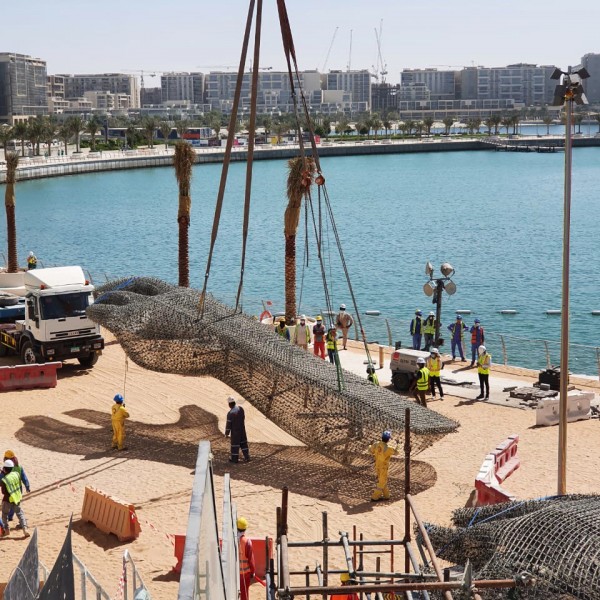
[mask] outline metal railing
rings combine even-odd
[[[131,600],[150,600],[150,595],[146,587],[128,550],[125,550],[123,556],[123,600],[129,600],[129,584],[131,581]],[[129,575],[129,566],[131,570],[131,578]],[[141,591],[145,591],[145,595],[142,595]]]
[[[88,582],[94,589],[93,595],[89,598],[95,598],[95,600],[111,600],[110,596],[106,593],[102,587],[88,570],[84,563],[73,553],[73,563],[79,568],[80,590],[80,596],[81,600],[87,600],[88,596],[87,597]]]

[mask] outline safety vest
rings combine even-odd
[[[429,371],[429,375],[433,377],[439,377],[441,369],[441,360],[439,357],[435,358],[430,357],[427,363],[427,367]]]
[[[471,333],[471,344],[474,345],[479,345],[483,344],[484,340],[484,331],[483,327],[479,326],[481,327],[474,327]]]
[[[327,349],[330,350],[337,350],[337,342],[336,338],[332,336],[328,333],[326,338],[327,342]]]
[[[429,377],[430,373],[428,367],[423,367],[419,369],[420,377],[417,382],[417,389],[420,391],[427,391],[429,388]]]
[[[279,336],[280,336],[287,339],[288,333],[287,327],[284,326],[282,329],[280,326],[276,326],[275,330]]]
[[[374,385],[379,386],[379,382],[376,373],[370,373],[367,378],[368,380],[374,384]]]
[[[245,533],[239,538],[239,561],[240,575],[247,575],[251,573],[250,563],[247,554],[247,546],[252,547],[251,541],[246,538]]]
[[[491,362],[491,355],[486,353],[478,357],[477,361],[478,367],[478,373],[481,374],[488,375],[489,373]]]
[[[420,334],[422,330],[422,321],[421,317],[415,317],[411,322],[410,332],[412,336],[413,335]]]
[[[11,472],[5,475],[3,479],[7,491],[9,502],[16,504],[20,503],[22,498],[21,485],[21,480],[18,472],[11,471]]]
[[[435,318],[433,317],[428,317],[425,321],[423,330],[424,334],[428,334],[432,335],[435,334]]]
[[[298,343],[298,333],[301,327],[304,327],[305,331],[306,343],[308,344],[310,341],[310,334],[308,326],[304,325],[304,326],[297,324],[295,328],[295,335],[296,343]]]
[[[460,323],[455,322],[447,327],[451,331],[453,339],[457,339],[456,332],[456,328],[458,327],[459,328],[460,340],[462,342],[464,338],[463,334],[464,332],[463,322],[461,320]]]

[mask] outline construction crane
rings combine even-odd
[[[374,29],[377,45],[378,54],[377,55],[377,67],[375,67],[375,77],[379,84],[379,79],[381,76],[381,84],[385,83],[385,77],[388,73],[387,69],[387,65],[384,61],[381,52],[382,36],[383,18],[380,22],[379,33],[375,27]]]
[[[205,69],[238,69],[240,65],[197,65],[196,68]],[[259,67],[259,70],[271,70],[273,69],[272,65],[267,67]],[[249,71],[252,72],[252,64],[250,61]]]
[[[350,33],[349,56],[347,66],[347,71],[350,71],[351,69],[352,48],[352,41],[353,31],[351,28]]]
[[[158,70],[152,70],[148,69],[144,70],[133,70],[121,69],[125,73],[134,73],[140,75],[141,89],[144,89],[144,74],[151,77],[155,77],[157,75],[164,73],[164,71]]]
[[[335,30],[332,37],[330,45],[323,64],[321,71],[323,73],[325,73],[326,68],[330,55],[336,36],[340,26],[336,26]]]

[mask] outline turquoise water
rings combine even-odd
[[[454,264],[457,294],[444,297],[444,323],[450,323],[455,309],[471,309],[467,322],[478,315],[488,330],[527,338],[560,339],[560,317],[546,317],[546,309],[560,309],[564,154],[502,153],[482,151],[336,158],[321,160],[360,311],[379,310],[392,320],[394,337],[408,342],[403,321],[409,320],[417,306],[426,312],[435,308],[423,292],[425,262],[430,259],[437,269],[444,260]],[[18,183],[16,191],[20,262],[31,249],[44,264],[80,264],[96,275],[152,275],[177,282],[177,188],[173,169],[160,168],[84,175]],[[575,149],[573,160],[571,296],[571,342],[600,346],[600,318],[589,314],[600,307],[598,228],[600,221],[600,148]],[[283,215],[285,208],[285,161],[255,162],[253,196],[244,297],[247,312],[257,312],[261,299],[271,299],[279,310],[283,305]],[[232,164],[209,287],[220,298],[230,302],[238,287],[245,164]],[[221,165],[197,165],[193,173],[190,245],[192,286],[202,287]],[[304,278],[302,311],[313,312],[324,306],[322,280],[311,238],[309,262]],[[351,304],[334,251],[331,228],[324,226],[325,256],[334,304]],[[382,319],[371,318],[365,320],[369,339],[387,339]],[[501,316],[499,309],[518,309],[518,316]],[[300,227],[297,253],[302,254],[304,228]],[[595,371],[591,355],[586,370]],[[1,219],[2,239],[6,239],[5,224]]]

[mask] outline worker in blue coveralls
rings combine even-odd
[[[239,463],[239,452],[241,448],[245,462],[250,461],[249,449],[245,427],[245,414],[243,408],[237,405],[234,397],[230,396],[228,399],[229,411],[227,415],[225,434],[226,437],[231,437],[230,463]]]
[[[423,331],[422,310],[415,310],[415,316],[412,320],[410,326],[410,333],[412,337],[412,348],[416,350],[420,350],[422,335]]]
[[[457,352],[460,353],[461,361],[465,362],[464,349],[464,332],[468,330],[468,328],[464,322],[460,314],[456,316],[456,321],[447,327],[452,334],[451,341],[451,347],[452,359],[455,360]]]

